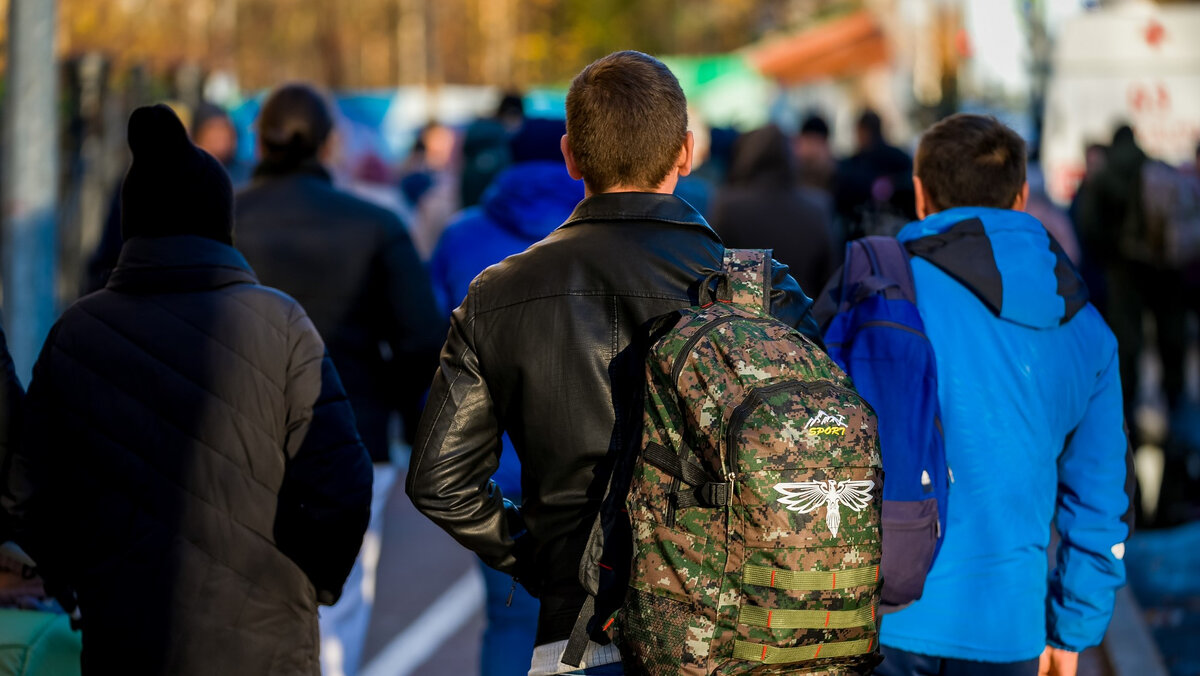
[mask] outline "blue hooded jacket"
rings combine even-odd
[[[989,662],[1023,661],[1038,656],[1047,644],[1076,652],[1099,643],[1110,619],[1116,590],[1124,584],[1124,543],[1130,534],[1132,481],[1114,336],[1087,298],[1087,290],[1064,254],[1038,221],[1023,212],[983,208],[954,208],[907,225],[897,237],[910,247],[919,310],[936,356],[947,460],[953,471],[945,541],[918,602],[883,619],[880,636],[883,645],[925,655]],[[1055,570],[1047,570],[1051,519],[1061,537]]]
[[[465,209],[444,229],[431,259],[430,268],[435,293],[446,316],[466,297],[470,284],[484,269],[526,249],[549,234],[565,221],[584,196],[583,183],[570,178],[563,162],[539,160],[515,164],[503,171],[485,192],[481,206]],[[494,478],[506,498],[520,496],[520,465],[513,446],[506,435],[499,469]]]

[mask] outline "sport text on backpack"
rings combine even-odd
[[[858,391],[878,412],[884,471],[887,480],[883,492],[883,520],[882,601],[885,614],[921,598],[926,578],[943,540],[949,487],[953,479],[947,464],[938,403],[936,361],[916,305],[916,293],[907,251],[899,241],[890,237],[865,237],[847,244],[846,260],[840,278],[836,276],[818,300],[814,313],[822,327],[829,355],[851,376]]]
[[[626,502],[633,540],[633,563],[624,604],[617,614],[617,640],[628,668],[639,674],[773,674],[868,669],[876,663],[882,474],[873,412],[851,387],[848,377],[817,346],[769,314],[771,258],[766,251],[726,250],[724,269],[702,284],[701,306],[685,310],[649,349],[642,446]],[[718,282],[715,299],[709,282]]]

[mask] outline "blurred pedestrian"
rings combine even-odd
[[[1162,363],[1163,388],[1170,412],[1178,409],[1184,388],[1184,357],[1186,342],[1186,301],[1183,293],[1184,283],[1181,271],[1168,264],[1161,234],[1156,237],[1143,195],[1146,187],[1150,160],[1138,145],[1131,127],[1123,126],[1115,132],[1103,167],[1081,188],[1079,225],[1087,250],[1095,254],[1104,271],[1108,295],[1108,321],[1118,339],[1126,418],[1134,422],[1141,375],[1141,356],[1144,346],[1144,314],[1149,310],[1155,322],[1158,353]],[[1135,425],[1131,431],[1140,443],[1139,431]]]
[[[6,336],[2,325],[0,325],[0,467],[7,468],[10,462],[10,457],[17,449],[21,443],[23,430],[23,407],[25,392],[16,373],[16,368],[8,349]],[[5,507],[0,512],[0,544],[9,540],[13,537],[12,525],[9,521],[7,510],[8,505],[2,492],[0,492],[0,507]]]
[[[832,194],[834,174],[837,168],[830,141],[830,130],[827,122],[821,115],[814,113],[807,116],[802,123],[799,133],[793,141],[793,149],[798,165],[799,184],[810,188]]]
[[[0,325],[0,467],[8,468],[13,454],[17,452],[22,439],[24,390],[16,374],[15,365],[9,352],[5,332]],[[0,512],[0,544],[10,542],[16,533],[7,510],[11,506],[3,492],[0,492],[0,504],[3,508]]]
[[[15,542],[19,526],[9,512],[14,509],[13,495],[20,495],[20,490],[0,492],[3,509],[0,513],[0,610],[0,634],[5,637],[5,667],[13,673],[51,673],[69,676],[80,673],[80,634],[72,629],[70,618],[54,597],[53,585],[48,591],[35,563]],[[24,391],[15,372],[15,366],[8,350],[4,331],[0,326],[0,460],[6,480],[13,478],[12,465],[21,466],[21,461],[16,459],[23,439],[24,416],[23,405]]]
[[[817,204],[804,195],[799,185],[787,137],[774,124],[743,134],[735,143],[731,167],[714,201],[712,225],[727,246],[733,248],[768,248],[773,250],[775,258],[788,266],[806,294],[815,295],[821,291],[832,272],[833,252],[826,215]]]
[[[523,251],[551,233],[569,217],[576,204],[585,197],[582,184],[568,175],[559,143],[566,130],[564,122],[529,118],[509,142],[512,164],[500,174],[484,196],[483,205],[462,211],[445,229],[431,259],[431,273],[446,316],[466,297],[472,280],[487,267]],[[487,624],[483,639],[480,673],[484,676],[524,676],[529,670],[538,618],[538,602],[523,588],[518,589],[510,576],[481,563],[487,590]],[[505,434],[498,469],[492,478],[506,499],[521,505],[521,465],[510,438]]]
[[[262,286],[239,252],[232,247],[233,193],[228,176],[216,160],[190,143],[181,121],[162,105],[135,110],[128,125],[133,161],[122,190],[123,252],[106,288],[73,304],[53,327],[36,365],[28,396],[27,442],[12,464],[8,486],[20,527],[18,540],[36,561],[48,584],[74,592],[82,618],[84,674],[318,674],[317,605],[336,602],[366,529],[371,495],[371,469],[341,384],[318,333],[300,305],[278,291]]]
[[[693,140],[687,129],[686,101],[676,79],[662,62],[639,52],[612,53],[585,68],[574,80],[567,96],[567,134],[561,143],[570,176],[584,181],[585,197],[566,222],[539,243],[478,275],[451,320],[451,329],[413,453],[406,489],[418,509],[497,570],[515,576],[541,603],[530,676],[553,674],[621,674],[620,655],[615,646],[589,641],[579,668],[560,662],[577,620],[590,621],[579,565],[616,457],[633,452],[640,438],[646,347],[640,337],[653,319],[695,304],[698,284],[712,270],[721,268],[725,247],[697,212],[671,193],[679,176],[690,171]],[[781,265],[775,265],[770,307],[775,315],[815,336],[809,301]],[[522,465],[522,506],[517,509],[491,479],[499,466],[502,433],[509,433]]]
[[[1065,211],[1054,204],[1045,189],[1045,179],[1039,165],[1032,163],[1026,169],[1029,187],[1029,196],[1024,210],[1041,223],[1064,251],[1077,270],[1083,263],[1082,251],[1073,225]]]
[[[1088,184],[1095,181],[1097,176],[1105,165],[1108,147],[1098,143],[1088,143],[1084,150],[1084,173],[1068,208],[1068,214],[1077,229],[1077,235],[1080,222],[1080,209],[1083,195],[1087,192]],[[1085,256],[1090,255],[1085,248],[1084,252]]]
[[[502,96],[494,116],[477,119],[468,125],[464,133],[460,187],[460,207],[465,208],[477,205],[494,179],[511,161],[509,154],[509,137],[519,129],[524,119],[523,99],[519,93],[511,92]]]
[[[264,282],[288,293],[306,308],[338,368],[357,419],[357,428],[375,464],[375,493],[370,530],[341,602],[321,615],[323,658],[325,676],[356,673],[369,621],[384,507],[396,474],[389,457],[389,424],[395,412],[401,415],[404,439],[411,441],[420,411],[420,401],[436,363],[438,350],[445,336],[445,323],[437,309],[426,271],[402,223],[393,213],[336,188],[325,166],[334,132],[334,120],[324,95],[305,84],[288,84],[278,88],[265,100],[258,123],[261,157],[251,186],[239,194],[236,214],[239,246]]]
[[[451,128],[432,120],[421,131],[410,154],[405,160],[400,170],[400,189],[415,220],[410,225],[412,240],[422,260],[428,260],[444,226],[460,207],[459,177],[456,156],[459,152],[455,133]]]
[[[1082,276],[1088,288],[1092,303],[1101,312],[1102,316],[1108,317],[1107,301],[1108,297],[1107,282],[1100,253],[1090,248],[1098,243],[1088,233],[1084,233],[1083,198],[1090,195],[1094,189],[1095,178],[1106,163],[1107,145],[1092,143],[1085,147],[1085,172],[1068,208],[1068,214],[1081,249],[1082,262],[1079,267]]]
[[[235,191],[245,185],[250,179],[250,169],[238,159],[237,154],[239,141],[237,131],[228,113],[223,108],[203,101],[192,114],[191,136],[196,146],[207,152],[220,162],[229,174]]]
[[[1122,411],[1116,339],[1087,299],[1087,291],[1070,261],[1040,223],[1022,211],[1028,199],[1024,140],[992,117],[957,114],[925,131],[918,148],[914,181],[920,219],[898,234],[910,253],[918,309],[936,359],[940,427],[953,482],[943,543],[918,601],[882,619],[880,639],[885,659],[875,672],[884,676],[931,674],[1034,674],[1041,673],[1074,676],[1079,652],[1101,642],[1112,613],[1114,593],[1125,582],[1124,547],[1132,527],[1132,483]],[[1055,567],[1046,575],[1051,523],[1061,537]],[[890,424],[887,411],[877,409],[881,426]]]
[[[893,234],[916,217],[912,179],[912,158],[905,152],[887,143],[883,133],[881,118],[874,111],[866,110],[861,115],[856,126],[857,152],[839,164],[836,175],[835,204],[837,212],[845,227],[848,239],[877,234]]]

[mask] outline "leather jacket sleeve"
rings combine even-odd
[[[798,283],[789,273],[789,267],[773,259],[773,275],[771,287],[771,312],[773,316],[796,329],[823,349],[824,345],[819,327],[812,313],[813,301],[805,295]]]
[[[473,340],[476,318],[471,312],[473,292],[452,315],[449,334],[440,359],[413,449],[405,489],[417,509],[467,548],[473,551],[488,565],[502,572],[517,575],[519,565],[517,553],[515,512],[491,478],[498,467],[501,450],[501,433],[490,394],[482,373]]]

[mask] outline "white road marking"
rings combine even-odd
[[[476,611],[482,607],[485,600],[485,591],[483,577],[477,566],[472,565],[470,569],[381,650],[374,659],[360,670],[359,676],[406,676],[433,657],[440,646],[473,618]]]

